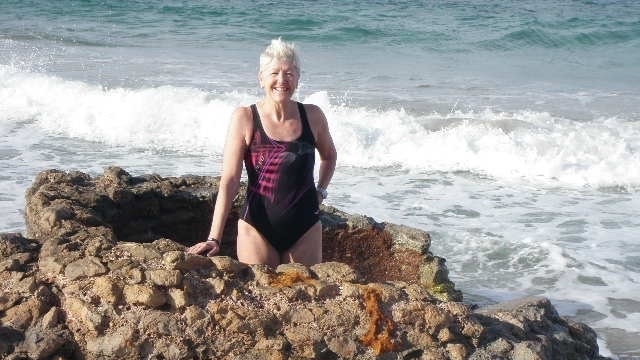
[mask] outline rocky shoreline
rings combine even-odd
[[[165,178],[156,175],[134,176],[114,166],[95,178],[83,173],[50,170],[40,173],[27,193],[26,216],[27,234],[0,234],[0,359],[519,359],[606,359],[599,356],[595,332],[585,325],[559,316],[548,299],[535,297],[475,310],[462,301],[462,294],[449,279],[444,259],[429,252],[430,236],[421,230],[344,213],[332,207],[322,207],[324,263],[309,267],[291,263],[274,268],[239,263],[234,257],[235,224],[242,197],[237,198],[226,228],[221,255],[209,258],[185,253],[183,249],[206,236],[219,182],[214,177],[188,176]]]

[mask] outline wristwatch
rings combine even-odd
[[[324,188],[318,187],[316,190],[320,195],[323,200],[327,198],[328,194],[326,189]]]

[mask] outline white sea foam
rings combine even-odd
[[[623,119],[607,118],[585,123],[555,117],[547,113],[524,111],[508,113],[490,111],[417,114],[410,114],[402,109],[377,109],[333,105],[327,93],[317,92],[304,100],[322,105],[327,115],[343,164],[361,167],[398,166],[405,169],[423,171],[470,171],[502,179],[523,179],[537,183],[603,186],[640,184],[640,125]],[[70,81],[48,75],[23,72],[4,66],[0,70],[0,118],[16,120],[34,119],[39,127],[50,133],[120,146],[173,150],[198,153],[204,151],[221,152],[230,115],[234,107],[256,101],[255,96],[239,93],[213,94],[193,88],[168,86],[136,89],[117,88],[109,89],[76,81]]]
[[[75,81],[69,81],[48,75],[15,72],[5,69],[0,74],[2,84],[0,88],[0,106],[4,109],[2,117],[17,120],[33,119],[39,127],[50,133],[121,146],[148,148],[163,148],[188,152],[196,152],[204,150],[221,151],[229,116],[235,104],[242,101],[242,96],[229,95],[213,99],[210,94],[196,89],[167,86],[142,89],[126,89],[122,88],[108,89]]]

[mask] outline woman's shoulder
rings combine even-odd
[[[251,110],[252,105],[248,105],[250,106],[240,106],[234,109],[233,113],[232,114],[233,117],[247,117],[247,116],[251,117],[252,115],[252,108]]]
[[[231,116],[232,121],[238,122],[242,124],[251,124],[252,122],[253,116],[251,106],[241,106],[236,108],[233,112]]]
[[[241,136],[245,138],[245,142],[247,142],[253,132],[253,120],[252,111],[250,106],[241,106],[236,108],[233,112],[231,116],[229,127],[229,136]]]
[[[321,111],[320,107],[314,104],[308,103],[304,103],[300,102],[300,104],[302,104],[307,112],[312,111]]]
[[[324,113],[320,107],[314,104],[301,103],[303,105],[308,118],[311,121],[322,121],[325,117]]]

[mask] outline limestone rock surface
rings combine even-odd
[[[477,310],[462,302],[462,294],[449,279],[445,260],[429,252],[430,236],[421,230],[377,221],[365,216],[347,214],[329,206],[322,209],[324,262],[308,268],[299,264],[284,264],[275,269],[266,266],[242,264],[235,259],[236,222],[243,197],[237,199],[224,232],[222,254],[211,258],[183,253],[186,247],[206,237],[217,192],[218,178],[191,176],[164,178],[156,175],[134,176],[114,166],[95,178],[83,173],[51,170],[40,173],[27,193],[26,217],[27,234],[0,234],[0,358],[17,359],[479,359],[601,359],[593,329],[561,317],[546,298],[530,298]]]

